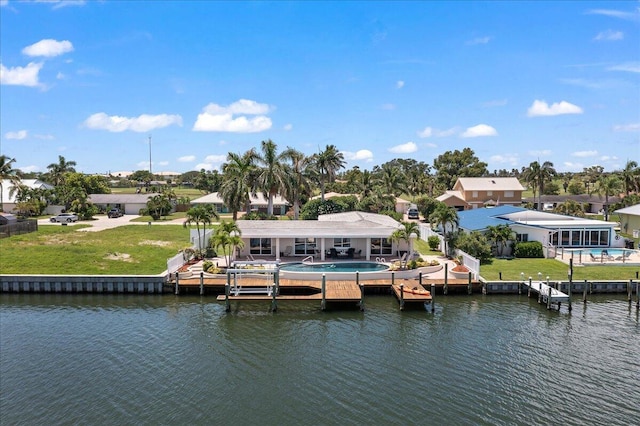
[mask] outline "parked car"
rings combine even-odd
[[[410,208],[409,210],[408,208],[407,215],[408,219],[419,219],[419,212],[417,208]]]
[[[59,223],[69,223],[78,221],[78,216],[74,214],[70,213],[61,213],[56,216],[50,218],[50,221],[54,223],[58,222]]]
[[[110,209],[107,213],[108,218],[117,218],[123,216],[123,212],[120,209],[116,208],[112,208],[114,209]]]

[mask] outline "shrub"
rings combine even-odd
[[[542,243],[535,241],[531,242],[520,242],[516,244],[514,252],[516,258],[544,258]]]
[[[429,246],[430,250],[434,251],[437,250],[438,247],[440,243],[440,239],[437,236],[433,235],[428,237],[427,242]]]

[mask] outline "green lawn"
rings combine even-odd
[[[37,232],[0,239],[0,274],[96,274],[101,275],[118,274],[158,274],[166,270],[166,260],[189,245],[189,230],[180,225],[171,225],[150,227],[130,225],[97,232],[78,232],[83,225],[68,227],[41,226]]]
[[[492,281],[496,281],[500,279],[500,271],[502,274],[502,280],[514,281],[519,280],[523,272],[526,280],[530,276],[537,281],[539,271],[545,280],[548,275],[552,281],[568,280],[568,265],[559,261],[552,259],[516,259],[510,260],[498,259],[494,259],[492,263],[488,265],[481,265],[480,275],[487,280]],[[636,273],[640,270],[640,266],[574,266],[573,281],[594,280],[622,280],[636,279]]]

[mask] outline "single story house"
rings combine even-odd
[[[214,206],[217,213],[230,213],[230,211],[224,203],[224,201],[217,191],[191,201],[191,204],[195,205],[202,204],[209,204]],[[261,193],[257,193],[256,196],[250,196],[250,202],[251,210],[266,213],[268,206],[268,199]],[[285,215],[288,208],[288,203],[282,196],[274,196],[273,201],[274,215]]]
[[[618,214],[620,219],[620,223],[621,231],[626,234],[631,234],[633,238],[640,238],[640,203],[635,205],[616,210],[614,213]]]
[[[312,256],[316,259],[324,260],[328,258],[362,258],[368,260],[378,257],[390,257],[402,250],[409,251],[413,248],[408,246],[406,242],[392,242],[389,236],[402,225],[389,216],[357,211],[322,215],[316,220],[274,221],[255,221],[241,220],[237,222],[244,245],[238,254],[241,258],[250,256],[274,257],[297,256],[301,258]]]
[[[491,208],[474,209],[458,213],[459,223],[459,228],[467,232],[476,231],[485,232],[489,226],[508,225],[516,234],[517,241],[539,241],[545,247],[557,247],[574,248],[591,247],[595,248],[614,247],[624,247],[624,241],[616,233],[614,229],[617,223],[576,217],[538,211],[512,206],[499,206]]]
[[[88,198],[93,204],[102,209],[107,210],[114,208],[118,208],[126,214],[134,215],[138,215],[141,209],[146,209],[148,200],[159,193],[140,193],[138,194],[90,194]]]
[[[12,212],[17,210],[17,204],[16,197],[17,193],[14,189],[14,187],[10,180],[2,180],[2,189],[1,187],[2,194],[3,210],[6,212]],[[21,179],[20,184],[32,189],[45,189],[52,190],[56,187],[38,179]]]

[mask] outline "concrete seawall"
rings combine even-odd
[[[627,285],[631,281],[632,285],[632,289],[635,293],[636,284],[637,280],[597,280],[595,281],[574,281],[571,285],[571,292],[575,295],[584,291],[586,287],[588,293],[600,294],[607,293],[627,293],[628,289]],[[486,294],[518,294],[519,291],[526,292],[521,282],[513,281],[489,281],[481,283]],[[569,291],[569,281],[549,281],[549,285],[565,293]]]
[[[33,275],[0,275],[0,292],[5,293],[124,293],[147,294],[159,294],[171,292],[171,286],[166,285],[166,275],[134,276],[130,275],[124,276],[111,276],[93,275],[89,276]]]

